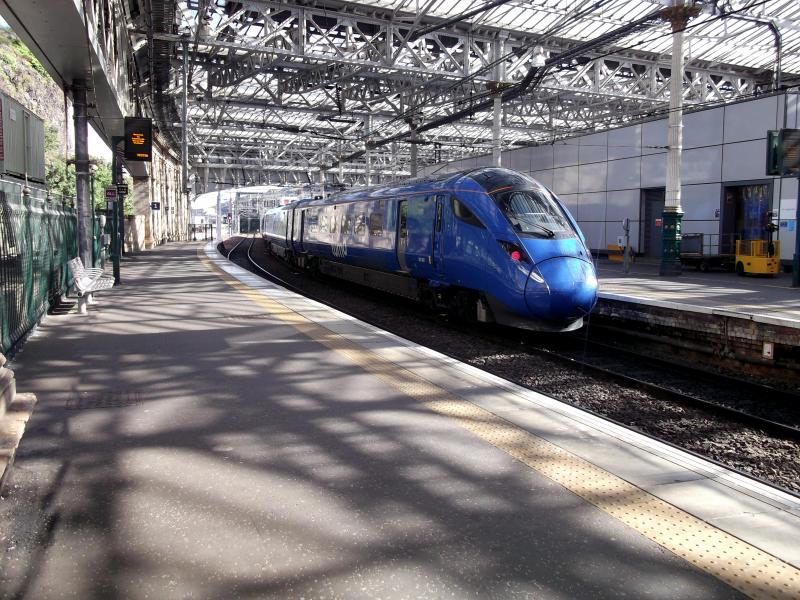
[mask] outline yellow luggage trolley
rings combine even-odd
[[[780,268],[780,241],[754,240],[736,240],[736,246],[735,269],[737,274],[741,276],[748,274],[767,274],[772,275],[778,273]]]

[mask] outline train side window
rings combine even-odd
[[[407,201],[401,201],[400,207],[399,222],[399,234],[401,238],[408,238],[408,229],[407,214],[408,208]]]
[[[319,228],[319,217],[317,213],[310,210],[306,210],[304,218],[307,230],[310,234],[314,234],[318,232]]]
[[[451,204],[454,215],[460,220],[474,226],[485,229],[485,227],[469,208],[455,197],[451,197]]]
[[[360,236],[365,232],[366,228],[366,215],[363,213],[359,213],[356,218],[356,225],[355,234]]]
[[[378,236],[383,235],[383,213],[371,213],[369,217],[369,231],[370,235],[374,236]]]
[[[438,233],[442,231],[443,219],[443,207],[446,197],[444,196],[437,196],[436,216],[435,225],[435,229]]]

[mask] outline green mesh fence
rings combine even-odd
[[[77,225],[75,211],[59,202],[51,202],[45,199],[42,191],[32,189],[29,195],[22,195],[23,187],[16,183],[0,181],[0,352],[5,353],[28,332],[54,302],[67,291],[69,280],[67,261],[77,255]]]
[[[93,220],[93,232],[92,255],[93,267],[100,267],[104,262],[105,257],[104,252],[104,248],[102,245],[102,235],[104,232],[104,228],[101,221],[101,217],[96,215]]]

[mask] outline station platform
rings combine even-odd
[[[734,272],[714,271],[701,272],[685,266],[681,275],[676,277],[660,277],[658,263],[638,261],[631,264],[629,273],[625,273],[623,264],[602,259],[597,264],[601,295],[605,299],[633,299],[656,306],[672,306],[687,311],[716,311],[728,314],[737,314],[757,322],[777,324],[800,329],[800,288],[792,288],[792,274],[782,273],[771,276],[737,276]]]
[[[162,246],[125,264],[122,285],[99,296],[87,316],[74,312],[47,319],[12,362],[19,383],[39,397],[1,502],[0,596],[19,598],[445,598],[800,598],[800,500],[641,435],[461,363],[280,288],[225,261],[210,243]]]
[[[714,271],[702,272],[686,267],[678,277],[660,277],[658,263],[638,261],[631,264],[629,273],[625,273],[622,263],[601,259],[596,262],[599,282],[598,304],[591,317],[594,322],[654,342],[662,341],[668,352],[679,352],[686,360],[774,382],[791,382],[800,387],[800,289],[791,287],[791,274],[780,273],[772,277],[740,276],[730,272]]]

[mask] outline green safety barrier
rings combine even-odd
[[[101,217],[96,215],[93,220],[93,232],[92,255],[93,267],[103,267],[105,260],[105,249],[102,244],[102,235],[104,232],[104,228],[101,222]]]
[[[41,319],[42,315],[66,293],[69,284],[68,261],[77,255],[77,221],[75,211],[64,203],[45,199],[43,191],[34,189],[23,195],[23,185],[11,182],[0,181],[0,352],[6,353]]]

